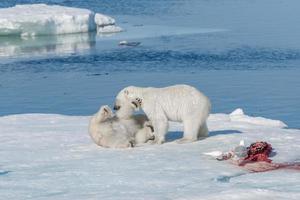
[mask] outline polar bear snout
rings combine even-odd
[[[148,139],[148,140],[153,141],[155,140],[155,135],[151,135]]]

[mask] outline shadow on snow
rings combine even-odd
[[[209,132],[209,137],[211,137],[219,135],[225,135],[236,134],[240,134],[243,132],[236,130],[220,130],[218,131],[213,131]],[[166,136],[166,142],[170,142],[174,141],[183,137],[183,132],[179,131],[171,131],[173,132],[168,132]]]

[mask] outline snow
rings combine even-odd
[[[121,32],[124,30],[120,27],[115,25],[115,19],[112,18],[108,16],[98,13],[96,13],[95,18],[95,22],[97,25],[97,32],[100,33],[112,33]]]
[[[204,152],[221,151],[226,151],[238,144],[240,140],[245,140],[246,145],[258,140],[265,140],[272,144],[277,153],[272,159],[276,162],[285,162],[298,160],[300,156],[300,130],[284,128],[273,120],[248,116],[239,111],[232,114],[211,114],[208,121],[211,136],[206,139],[187,144],[178,144],[172,141],[182,136],[182,124],[171,122],[167,142],[162,145],[145,145],[140,147],[127,149],[109,149],[96,146],[89,137],[87,131],[89,116],[68,116],[53,114],[25,114],[0,117],[0,129],[1,133],[0,142],[0,199],[133,199],[257,199],[264,198],[277,199],[300,199],[300,172],[281,170],[259,173],[249,173],[224,161],[217,161],[210,156],[203,155]]]
[[[213,158],[217,158],[223,154],[223,152],[221,151],[211,151],[213,152],[208,152],[202,153],[205,155],[212,156]]]
[[[95,15],[95,23],[99,26],[114,25],[115,23],[115,19],[112,18],[108,16],[98,13],[96,14]]]
[[[252,117],[245,115],[242,109],[238,108],[229,115],[231,121],[248,122],[248,123],[260,125],[265,126],[272,126],[282,128],[287,127],[287,125],[281,121],[277,120],[268,119],[261,117]]]
[[[68,7],[55,5],[37,4],[27,4],[23,5],[16,5],[15,7],[5,8],[0,9],[0,36],[7,35],[19,35],[23,37],[33,37],[37,35],[53,35],[57,34],[80,33],[94,31],[99,27],[104,28],[108,25],[111,28],[107,29],[112,32],[117,31],[118,33],[120,28],[112,29],[113,26],[114,28],[115,20],[108,16],[98,13],[96,14],[90,10],[86,9]]]

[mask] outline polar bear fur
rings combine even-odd
[[[96,144],[100,146],[114,148],[123,148],[132,147],[138,144],[147,142],[149,139],[153,139],[154,136],[151,128],[152,128],[145,115],[137,115],[129,116],[123,119],[115,116],[109,106],[106,105],[101,107],[97,113],[91,118],[89,126],[89,132],[91,137]]]
[[[154,140],[155,138],[154,133],[154,129],[152,125],[151,125],[149,121],[146,121],[143,126],[143,128],[138,130],[138,131],[135,135],[135,144],[138,145],[145,143],[146,143],[151,140]]]
[[[120,112],[126,112],[127,108],[123,108],[124,102],[131,103],[131,106],[137,110],[141,108],[150,120],[154,128],[155,138],[155,142],[159,144],[163,143],[165,140],[165,136],[168,130],[168,121],[182,122],[184,126],[184,137],[179,142],[179,143],[196,141],[197,139],[208,136],[208,130],[206,122],[210,112],[211,106],[210,100],[202,93],[192,86],[186,85],[175,85],[168,87],[161,88],[147,87],[147,88],[131,86],[125,88],[119,92],[116,98],[115,106],[114,108]]]

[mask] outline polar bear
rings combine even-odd
[[[154,129],[150,122],[148,121],[146,121],[143,126],[143,128],[138,130],[138,131],[135,135],[135,144],[138,145],[145,143],[147,143],[149,141],[153,141],[155,138],[154,133]]]
[[[114,109],[124,113],[128,108],[123,108],[124,102],[131,103],[131,106],[137,110],[142,109],[149,119],[154,127],[155,143],[162,144],[165,140],[165,136],[168,130],[168,121],[172,121],[183,122],[184,128],[184,137],[178,141],[180,143],[196,141],[197,139],[208,136],[208,129],[206,123],[206,121],[210,113],[211,105],[209,98],[192,86],[186,85],[176,85],[162,88],[147,87],[147,88],[131,86],[125,88],[120,91],[116,97]]]
[[[106,105],[101,107],[97,113],[91,118],[89,126],[89,132],[91,137],[96,144],[103,147],[120,148],[134,147],[138,144],[145,143],[149,140],[154,140],[153,128],[145,115],[134,115],[123,119],[115,116],[109,106]]]

